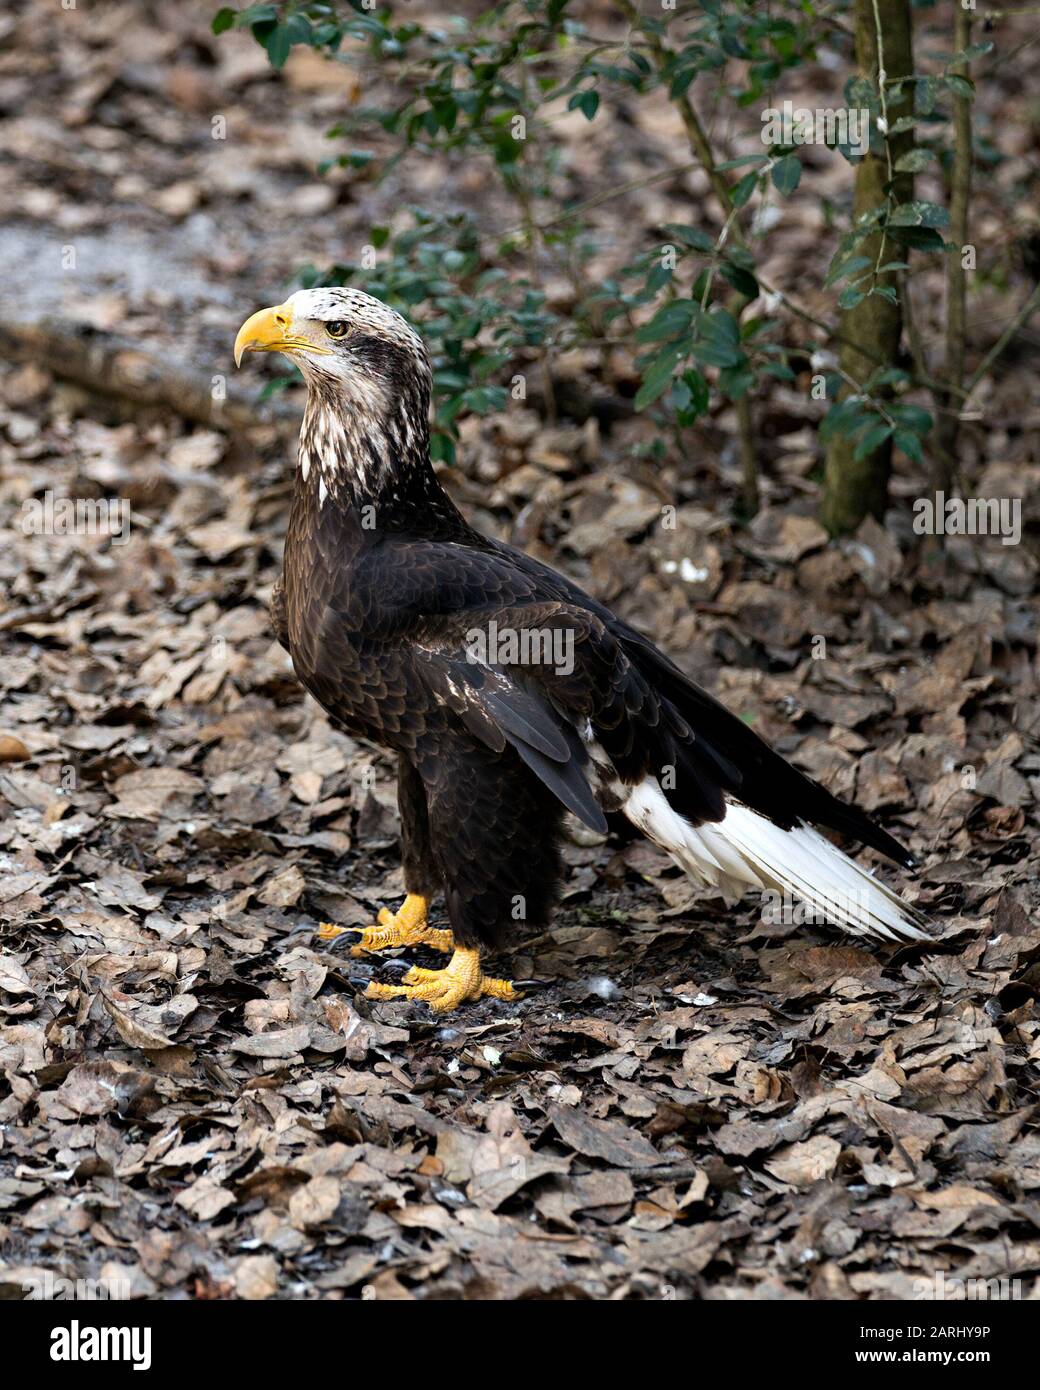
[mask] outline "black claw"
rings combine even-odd
[[[379,956],[372,959],[371,964],[373,968],[378,967],[380,973],[399,977],[411,969],[414,963],[405,958]],[[364,958],[352,958],[355,964],[369,962]],[[374,974],[367,978],[376,978]]]
[[[534,979],[527,980],[512,980],[511,982],[515,990],[521,990],[527,992],[536,992],[550,988],[556,982],[552,980]]]
[[[412,968],[412,962],[403,958],[381,958],[377,961],[373,960],[373,965],[378,964],[380,968],[380,972],[397,978],[396,982]],[[366,986],[376,980],[374,975],[363,976],[348,972],[346,978],[354,985],[360,987]]]
[[[383,969],[395,974],[402,975],[412,968],[413,963],[406,958],[384,958],[380,959],[379,964]]]
[[[359,941],[361,934],[361,929],[355,928],[344,928],[336,935],[323,942],[325,950],[329,951],[338,950],[341,945],[351,946],[358,943],[351,937],[356,937]]]

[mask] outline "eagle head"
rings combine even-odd
[[[431,363],[423,341],[400,314],[373,297],[349,286],[297,291],[282,304],[255,312],[240,328],[233,348],[237,366],[247,351],[280,351],[298,364],[308,384],[308,399],[300,434],[300,471],[304,480],[317,475],[320,499],[348,486],[354,498],[403,494],[420,476],[424,487],[429,486],[428,421],[432,383]]]
[[[429,357],[423,341],[400,314],[372,296],[350,287],[331,287],[297,291],[283,303],[254,313],[240,328],[233,348],[237,366],[247,351],[280,351],[297,363],[311,387],[338,390],[355,404],[377,414],[406,388],[421,383],[428,386],[431,374]]]

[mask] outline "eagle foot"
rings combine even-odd
[[[375,982],[369,983],[364,996],[375,1001],[402,998],[427,1003],[434,1012],[446,1012],[454,1009],[464,1002],[474,1001],[482,997],[490,997],[502,1000],[515,1000],[521,997],[510,981],[484,976],[480,968],[480,953],[478,949],[457,947],[445,969],[435,970],[413,967],[404,975],[401,985],[387,985]]]
[[[451,930],[430,927],[427,923],[428,900],[420,895],[410,893],[396,914],[383,907],[378,914],[378,924],[363,929],[338,927],[330,923],[320,923],[319,938],[326,941],[333,940],[347,932],[360,938],[350,946],[350,956],[358,957],[399,947],[423,945],[444,953],[452,952],[453,946]]]

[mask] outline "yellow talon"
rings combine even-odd
[[[368,926],[361,931],[359,942],[351,947],[350,954],[356,957],[397,947],[424,945],[445,953],[454,949],[451,930],[433,928],[427,925],[428,900],[421,895],[409,894],[396,914],[383,907],[378,914],[379,925]],[[320,923],[318,932],[319,940],[327,941],[353,929],[339,927],[329,923]]]
[[[412,967],[403,978],[401,985],[386,985],[373,982],[366,988],[365,997],[374,1000],[386,1000],[400,997],[427,1003],[434,1012],[448,1012],[464,1002],[476,1000],[483,996],[504,1000],[515,1000],[521,997],[510,981],[483,976],[481,969],[479,949],[457,947],[445,969],[435,970]]]

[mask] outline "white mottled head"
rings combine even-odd
[[[395,491],[400,474],[428,467],[428,418],[432,378],[430,359],[422,340],[399,313],[368,294],[346,286],[297,291],[285,302],[252,315],[239,329],[234,350],[237,365],[246,351],[281,352],[299,365],[310,390],[301,433],[300,464],[304,480],[317,473],[321,498],[346,486],[355,497]]]
[[[235,344],[236,366],[246,351],[280,351],[297,363],[310,385],[338,386],[348,398],[372,410],[416,379],[428,384],[430,374],[429,357],[422,340],[401,315],[377,299],[351,287],[330,287],[297,291],[283,303],[253,314],[240,328]]]

